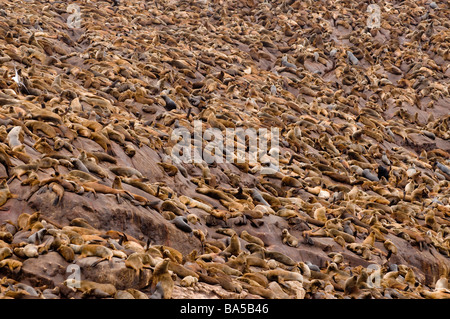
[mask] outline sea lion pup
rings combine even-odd
[[[123,290],[119,290],[114,296],[114,299],[135,299],[133,295],[127,291]]]
[[[174,282],[168,268],[170,260],[169,258],[165,258],[165,259],[158,263],[155,268],[153,272],[150,287],[150,291],[153,295],[157,289],[157,285],[159,284],[163,293],[162,298],[167,299],[171,299],[174,285]]]
[[[108,169],[115,174],[115,175],[123,177],[127,177],[131,178],[132,177],[136,177],[140,179],[144,179],[144,176],[138,170],[131,167],[115,166],[111,167]]]
[[[9,271],[13,271],[16,269],[20,270],[22,266],[22,262],[14,259],[9,258],[1,261],[0,262],[0,268],[7,267],[11,270]]]
[[[201,224],[201,221],[200,216],[199,218],[196,214],[192,213],[191,213],[186,216],[186,217],[189,222],[193,224],[197,224],[197,223]]]
[[[262,247],[264,247],[264,242],[259,238],[250,234],[245,230],[243,230],[240,235],[240,237],[249,243],[254,243],[261,246]]]
[[[111,261],[113,256],[113,254],[112,250],[102,245],[94,244],[85,244],[81,246],[80,254],[79,258],[83,258],[91,256],[99,257],[101,258],[90,266],[94,267],[99,263],[105,260],[107,260]]]
[[[55,139],[54,146],[54,150],[57,151],[61,150],[62,148],[66,148],[68,151],[72,153],[74,149],[72,145],[65,139],[57,137]]]
[[[0,182],[0,207],[1,207],[11,198],[16,198],[19,196],[11,193],[9,187],[8,187],[6,179],[5,179]]]
[[[318,220],[325,223],[327,220],[326,212],[326,208],[322,206],[323,207],[319,207],[316,209],[315,210],[313,214],[314,219]]]
[[[136,289],[132,288],[129,288],[125,290],[135,298],[133,299],[149,299],[149,296],[142,292]]]
[[[113,297],[117,293],[117,289],[111,284],[103,283],[99,283],[91,281],[85,280],[76,280],[72,278],[64,280],[64,285],[70,288],[74,291],[78,290],[83,293],[83,295],[96,297],[101,298]]]
[[[287,229],[283,229],[282,232],[281,236],[282,238],[282,243],[292,247],[298,247],[299,242],[297,238],[295,236],[291,235]]]
[[[180,285],[183,287],[193,287],[198,281],[198,277],[189,276],[185,276],[180,282]]]
[[[126,155],[130,157],[132,157],[136,155],[136,150],[133,145],[129,144],[131,143],[126,143],[123,147],[123,149]]]
[[[8,247],[3,247],[1,248],[0,249],[0,261],[9,257],[12,256],[12,250]]]

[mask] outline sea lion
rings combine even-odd
[[[49,184],[49,189],[56,194],[56,197],[52,204],[54,205],[52,206],[56,206],[60,204],[65,192],[64,187],[61,185],[57,183],[54,182]]]
[[[0,162],[5,168],[5,170],[8,177],[10,174],[10,168],[14,166],[13,165],[10,159],[10,155],[8,154],[7,153],[4,148],[0,146]]]
[[[0,268],[7,267],[12,271],[16,270],[14,269],[18,269],[20,270],[22,266],[22,262],[18,260],[7,258],[9,259],[5,259],[1,261],[0,262]]]
[[[25,121],[25,125],[28,129],[29,127],[33,132],[35,135],[39,131],[45,134],[47,137],[51,138],[55,138],[57,135],[56,130],[50,125],[44,122],[35,120],[27,120],[29,121]]]
[[[22,143],[20,140],[20,136],[22,132],[22,127],[20,126],[16,126],[10,130],[7,136],[7,142],[11,150],[12,149],[13,150],[22,145]]]
[[[101,132],[91,132],[89,138],[96,142],[97,144],[101,146],[106,153],[111,156],[115,156],[116,155],[112,148],[112,145],[110,140]]]
[[[113,164],[117,164],[117,162],[116,158],[106,153],[101,152],[97,152],[93,151],[94,152],[86,152],[86,155],[95,157],[99,162],[108,162]]]
[[[75,259],[75,253],[72,247],[65,245],[60,245],[57,250],[57,251],[66,261],[70,263],[74,261]]]
[[[104,246],[96,244],[85,244],[81,246],[80,254],[79,258],[83,258],[91,256],[99,257],[101,258],[90,266],[94,267],[99,263],[105,260],[107,260],[111,261],[113,256],[113,254],[112,250]]]
[[[238,233],[234,233],[231,237],[229,245],[227,247],[222,253],[226,255],[237,256],[239,255],[241,251],[241,247],[238,235],[236,234]]]
[[[181,230],[185,232],[190,233],[192,232],[192,228],[188,225],[188,219],[184,216],[176,216],[172,221],[175,226]]]
[[[177,109],[177,105],[176,104],[169,96],[165,95],[161,95],[165,102],[165,108],[167,111],[171,111],[172,110]]]
[[[298,239],[294,236],[291,235],[287,229],[283,229],[282,232],[281,236],[282,238],[282,243],[292,247],[297,247],[299,243]]]
[[[155,268],[153,272],[151,281],[150,286],[150,290],[153,295],[156,291],[161,290],[163,299],[171,299],[174,285],[174,282],[168,268],[170,260],[169,258],[165,258],[165,259],[158,263]],[[161,289],[157,289],[157,285],[159,285]]]
[[[192,287],[198,282],[198,278],[196,277],[190,276],[186,276],[180,281],[180,285],[184,287]]]
[[[22,181],[20,176],[27,175],[33,172],[35,173],[39,168],[39,164],[38,162],[34,162],[29,164],[24,164],[15,166],[12,170],[12,177],[11,175],[7,182],[9,184],[16,178]]]
[[[0,249],[0,261],[9,257],[12,256],[12,250],[8,247],[3,247],[1,248]]]
[[[125,190],[114,189],[114,188],[101,184],[97,182],[85,182],[81,184],[84,189],[88,191],[92,191],[95,196],[97,193],[106,194],[111,194],[116,195],[117,201],[119,204],[122,203],[121,197],[124,197],[128,199],[132,200],[136,197],[129,192]]]
[[[145,268],[150,269],[150,265],[147,265],[151,262],[150,260],[152,257],[150,255],[134,252],[127,257],[125,261],[125,266],[133,269],[136,271],[136,275],[139,276],[140,272]]]
[[[103,283],[99,283],[91,281],[85,280],[78,280],[72,278],[64,280],[64,285],[68,286],[74,290],[82,291],[83,295],[92,296],[100,298],[113,297],[117,293],[117,289],[111,284]]]
[[[0,183],[0,207],[1,207],[11,198],[16,198],[19,196],[11,193],[6,180],[2,180]]]
[[[264,252],[265,257],[273,259],[285,265],[290,266],[295,266],[297,263],[291,258],[282,253],[276,251],[272,251],[266,250]]]
[[[109,170],[118,176],[131,178],[132,177],[136,177],[141,179],[144,178],[142,174],[137,170],[133,168],[129,167],[117,166],[112,166],[114,167],[110,167]]]
[[[387,251],[388,249],[388,255],[387,253],[386,259],[389,260],[392,254],[397,254],[398,250],[394,243],[391,240],[387,239],[389,240],[385,240],[383,244],[386,249]]]
[[[243,230],[240,235],[240,239],[241,238],[250,243],[254,243],[261,246],[262,247],[264,247],[264,243],[260,238],[250,234],[245,230]]]

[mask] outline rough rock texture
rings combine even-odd
[[[449,4],[445,1],[379,1],[380,27],[368,28],[369,2],[339,1],[261,0],[120,1],[58,2],[0,0],[0,298],[449,298],[448,279],[450,268],[450,147],[449,45]],[[202,121],[202,129],[216,128],[225,136],[226,128],[278,128],[280,133],[280,145],[271,145],[271,154],[279,153],[279,171],[270,173],[261,169],[268,161],[258,158],[258,163],[179,163],[172,155],[176,141],[170,138],[176,129],[184,128],[193,134],[195,120]],[[282,235],[285,229],[298,244],[291,247]],[[258,239],[245,238],[244,230]],[[352,286],[353,275],[358,277],[357,286]],[[210,141],[203,137],[203,148]]]

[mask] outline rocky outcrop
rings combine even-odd
[[[450,167],[448,66],[449,54],[444,40],[448,38],[447,3],[426,1],[378,2],[380,27],[367,25],[374,16],[367,3],[347,1],[165,1],[154,5],[143,1],[92,1],[84,3],[28,2],[19,7],[14,1],[4,0],[0,13],[0,205],[0,298],[442,298],[448,298],[448,276],[450,268]],[[280,137],[254,162],[237,163],[224,153],[220,160],[208,164],[206,151],[211,141],[205,134],[199,138],[203,156],[200,162],[183,161],[173,155],[177,143],[173,133],[181,131],[196,138],[196,124],[203,130],[214,129],[226,139],[227,129],[277,129]],[[246,142],[231,138],[248,156],[254,146],[249,136]]]

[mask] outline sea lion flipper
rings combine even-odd
[[[116,194],[116,197],[118,204],[122,204],[123,202],[122,198],[121,198],[120,194]]]
[[[108,259],[109,258],[105,257],[103,258],[102,258],[98,260],[91,264],[91,267],[94,267],[100,263]]]

